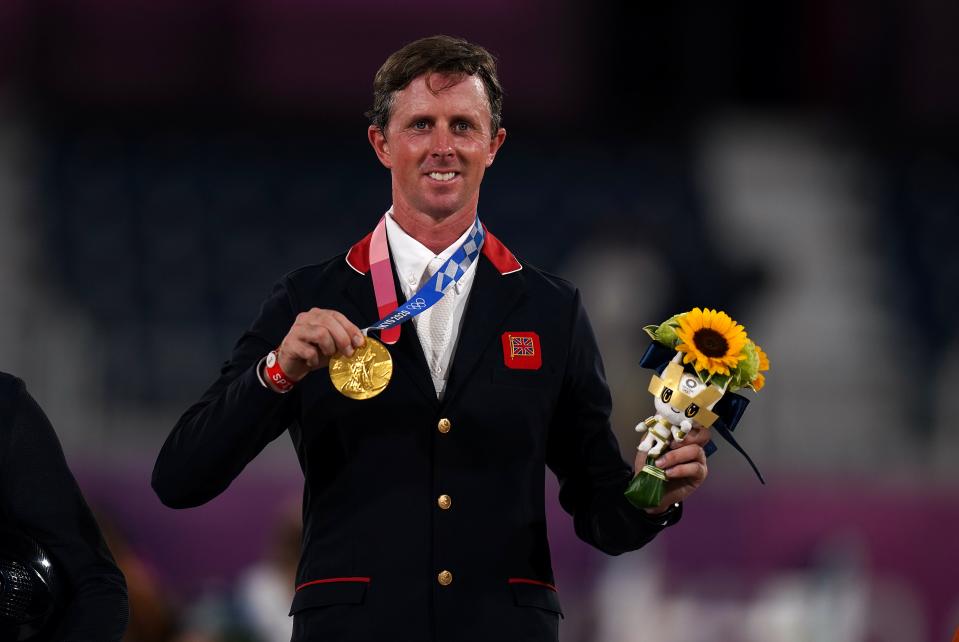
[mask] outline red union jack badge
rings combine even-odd
[[[512,369],[518,369],[535,370],[540,368],[542,364],[542,357],[538,333],[532,332],[507,332],[502,334],[502,341],[505,365]]]

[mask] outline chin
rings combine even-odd
[[[449,202],[445,201],[439,202],[435,200],[430,200],[422,203],[418,209],[434,219],[444,219],[454,214],[459,211],[465,206],[465,202]]]

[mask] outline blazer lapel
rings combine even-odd
[[[351,272],[347,283],[343,290],[344,296],[354,309],[357,314],[351,314],[347,311],[342,312],[358,326],[362,328],[377,321],[376,307],[371,278],[368,274],[360,274]]]
[[[486,256],[482,256],[477,268],[477,272],[472,286],[458,343],[450,368],[450,375],[444,397],[444,405],[452,401],[465,385],[483,354],[495,337],[501,323],[512,309],[523,299],[525,294],[524,279],[521,273],[501,274]]]

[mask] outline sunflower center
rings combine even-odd
[[[725,356],[729,347],[727,340],[722,334],[715,330],[710,328],[701,328],[694,333],[693,342],[698,350],[707,357],[714,358]]]

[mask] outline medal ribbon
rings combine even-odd
[[[370,250],[370,265],[375,297],[379,316],[383,318],[397,308],[397,300],[389,253],[385,219],[385,214],[375,228],[371,239]],[[380,339],[387,344],[395,344],[400,338],[400,327],[395,327],[381,332]],[[364,336],[367,330],[363,330]]]
[[[371,271],[378,310],[381,320],[362,330],[364,336],[371,330],[379,330],[385,343],[394,343],[398,338],[400,325],[428,309],[440,300],[448,288],[459,281],[468,269],[478,258],[485,239],[485,233],[478,216],[464,242],[434,274],[406,303],[398,307],[389,258],[384,216],[378,224],[372,236],[370,249]]]

